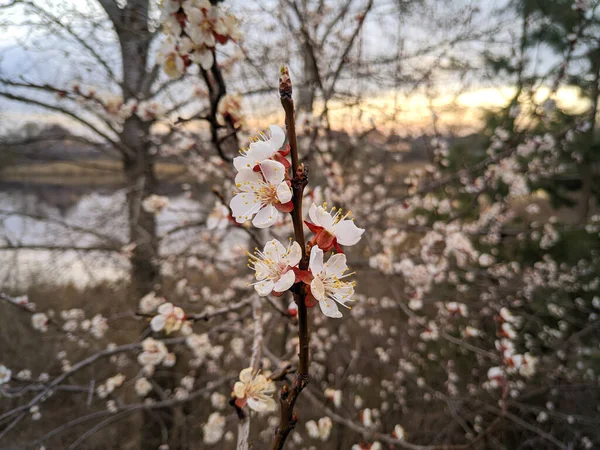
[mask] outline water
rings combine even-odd
[[[123,245],[128,243],[128,225],[124,190],[98,190],[98,188],[22,185],[14,184],[0,184],[0,288],[21,291],[34,284],[72,284],[80,288],[108,282],[118,283],[127,279],[129,265],[127,256],[111,251],[56,250],[55,247],[75,247],[79,248],[106,247],[108,238]],[[168,231],[188,223],[203,221],[212,209],[215,199],[211,193],[193,196],[180,191],[166,194],[170,200],[169,206],[157,216],[158,236],[167,236],[161,241],[160,256],[190,254],[218,254],[221,259],[239,256],[239,245],[247,246],[247,235],[238,229],[230,229],[220,233],[210,232],[211,239],[207,239],[205,227],[193,227],[169,236]]]

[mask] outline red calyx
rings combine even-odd
[[[344,253],[337,241],[336,237],[322,227],[316,225],[309,222],[305,221],[305,223],[310,230],[316,235],[313,240],[319,248],[321,248],[324,252],[328,252],[334,247],[338,253]]]
[[[289,144],[287,144],[285,148],[278,151],[278,152],[280,155],[285,157],[286,156],[290,153],[291,149]]]
[[[286,203],[278,203],[274,205],[277,210],[284,213],[288,213],[294,210],[294,205],[292,201],[290,201]]]
[[[305,304],[307,308],[312,308],[318,304],[318,302],[312,294],[312,293],[309,292],[306,296],[305,299]]]
[[[279,152],[277,152],[273,155],[272,159],[280,163],[284,166],[286,170],[290,167],[291,167],[291,163],[286,159],[284,155],[283,156],[280,150]]]
[[[229,40],[228,36],[221,35],[213,32],[214,37],[217,42],[223,45]]]

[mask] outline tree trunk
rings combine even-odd
[[[302,46],[302,78],[300,88],[298,89],[297,106],[297,111],[303,111],[309,114],[312,114],[314,105],[314,96],[316,81],[316,74],[315,74],[309,46],[311,44],[305,43]]]
[[[156,262],[158,254],[158,243],[156,233],[156,222],[155,215],[145,210],[142,206],[142,201],[147,197],[157,192],[158,183],[154,171],[154,158],[149,153],[145,139],[147,131],[145,126],[138,118],[126,122],[123,133],[123,141],[127,140],[138,145],[129,148],[135,149],[135,155],[124,157],[124,168],[127,185],[127,199],[129,234],[129,242],[135,244],[131,259],[130,279],[133,298],[137,300],[154,289],[154,285],[159,281],[159,269]]]
[[[135,306],[141,297],[154,290],[160,279],[158,260],[158,244],[155,215],[144,210],[142,203],[145,198],[157,193],[158,183],[155,172],[155,157],[151,154],[150,133],[152,121],[143,121],[134,114],[124,124],[120,137],[121,141],[128,149],[123,155],[123,167],[128,187],[127,200],[130,243],[136,243],[132,253],[130,275],[132,302]],[[115,15],[115,29],[120,42],[123,73],[123,79],[121,84],[124,100],[134,98],[140,101],[147,96],[149,88],[147,67],[149,50],[152,34],[148,27],[149,0],[130,0]],[[174,421],[174,412],[171,408],[166,410],[145,411],[140,419],[140,428],[139,446],[140,450],[155,450],[170,437]],[[162,391],[173,390],[175,377],[174,369],[161,368],[155,375],[154,379]],[[176,450],[179,446],[175,443],[170,448]]]

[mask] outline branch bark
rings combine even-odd
[[[299,345],[299,366],[291,387],[284,385],[280,393],[280,419],[271,448],[273,450],[279,450],[283,449],[288,436],[295,426],[297,419],[294,409],[298,397],[309,381],[309,352],[308,311],[305,303],[306,295],[302,283],[298,283],[292,287],[293,297],[298,309]],[[292,86],[287,67],[282,67],[280,78],[280,95],[283,108],[285,112],[287,132],[292,160],[292,171],[293,175],[292,184],[294,209],[291,213],[294,229],[294,236],[302,250],[302,259],[299,265],[300,270],[307,270],[308,262],[302,218],[302,206],[303,192],[307,182],[307,167],[299,162],[295,125],[294,104],[292,97]]]

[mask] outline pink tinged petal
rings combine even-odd
[[[321,301],[325,300],[325,288],[323,283],[320,278],[316,277],[311,281],[310,288],[311,286],[311,292],[313,296],[316,300]]]
[[[316,247],[312,247],[310,257],[309,268],[314,277],[323,271],[323,252],[320,248],[315,246]]]
[[[269,280],[264,280],[254,284],[254,287],[259,296],[263,297],[268,295],[273,291],[274,283],[273,281]]]
[[[254,188],[258,188],[258,183],[262,182],[262,178],[260,174],[248,168],[242,168],[238,173],[235,178],[235,183],[237,188],[245,192],[253,192]]]
[[[283,274],[275,284],[273,290],[277,292],[285,292],[294,284],[295,280],[295,274],[293,270],[289,270],[289,271]]]
[[[334,301],[329,299],[324,299],[319,301],[319,305],[324,315],[331,318],[339,318],[343,317],[341,312],[339,311],[338,307]]]
[[[302,257],[302,251],[300,246],[298,242],[294,242],[290,248],[289,253],[285,256],[284,261],[291,267],[296,267],[299,263]]]
[[[335,234],[339,244],[347,246],[352,246],[359,242],[360,239],[365,230],[357,227],[352,220],[344,220],[335,225]]]
[[[238,223],[243,223],[248,220],[259,211],[262,206],[259,202],[255,194],[245,193],[237,194],[231,199],[230,205],[233,215]]]
[[[267,160],[260,163],[261,170],[264,176],[267,183],[274,185],[278,185],[284,180],[285,174],[285,167],[281,163],[271,160]]]
[[[340,278],[347,269],[346,255],[337,253],[331,256],[327,263],[325,264],[326,268],[326,272]]]
[[[252,222],[256,228],[267,228],[273,225],[277,220],[280,214],[274,206],[270,205],[264,205],[264,207],[258,211]]]
[[[292,191],[290,187],[288,186],[287,182],[283,181],[277,187],[277,197],[282,204],[288,203],[288,202],[292,200]]]
[[[271,132],[271,137],[270,142],[272,147],[274,151],[279,150],[283,144],[285,140],[285,133],[282,128],[276,125],[271,125],[269,128]]]
[[[331,230],[333,226],[333,218],[330,213],[326,211],[323,207],[320,206],[316,208],[316,214],[317,224],[323,227],[328,230]]]
[[[166,317],[162,315],[158,315],[154,317],[153,317],[150,323],[151,328],[154,332],[158,332],[164,329],[164,328],[166,324]]]

